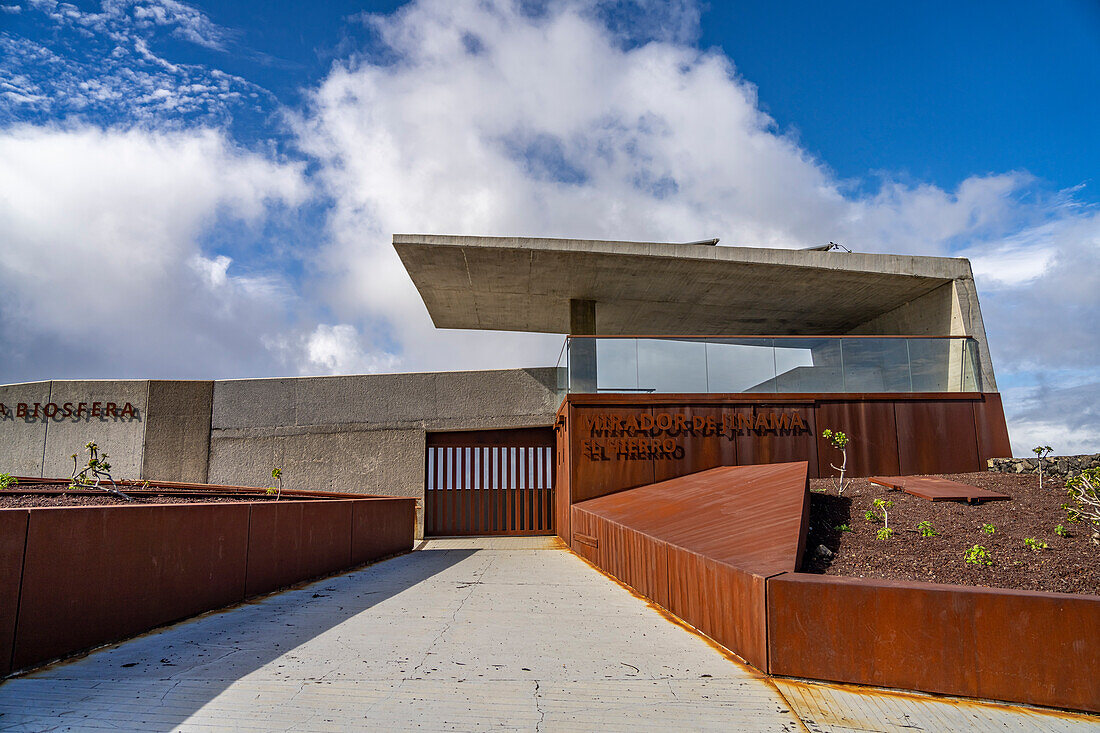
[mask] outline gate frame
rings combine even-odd
[[[552,426],[523,428],[434,432],[426,433],[424,463],[424,538],[471,536],[553,536],[556,532],[554,525],[554,488],[557,474],[555,457],[556,434]],[[437,462],[433,467],[432,456],[433,449],[496,449],[505,452],[502,458],[490,459],[489,465],[508,477],[505,487],[472,487],[463,489],[461,494],[453,488],[432,489],[433,478],[443,477]],[[513,472],[512,449],[540,449],[535,460],[535,476],[541,476],[549,483],[542,488],[527,486],[528,481],[517,476],[519,486],[510,486]],[[455,463],[443,468],[444,472],[455,471],[465,475],[469,465],[463,450]],[[484,525],[493,523],[504,528],[487,530]],[[479,469],[485,466],[485,459],[480,459],[476,465]],[[481,483],[482,476],[477,473],[477,483]],[[475,520],[480,520],[481,527],[476,527]]]

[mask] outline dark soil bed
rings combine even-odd
[[[1046,479],[1041,492],[1035,475],[972,473],[941,477],[1010,495],[1013,499],[972,504],[950,501],[932,502],[856,478],[840,498],[829,479],[811,479],[811,513],[803,571],[822,574],[1084,594],[1100,594],[1100,547],[1091,544],[1092,528],[1087,522],[1069,523],[1061,507],[1068,499],[1063,483]],[[894,502],[889,511],[889,524],[896,534],[882,541],[877,536],[882,520],[868,521],[864,515],[878,498]],[[967,564],[964,553],[976,544],[986,547],[992,566]],[[928,521],[939,535],[925,538],[915,529],[921,521]],[[1037,552],[1024,545],[1028,537],[1048,544],[1048,548]],[[1054,533],[1059,523],[1070,533],[1066,538]],[[993,535],[981,531],[986,523],[994,526]],[[834,555],[819,551],[822,544]]]
[[[235,494],[174,494],[170,493],[160,494],[144,489],[138,490],[125,486],[120,489],[134,500],[128,501],[105,492],[92,494],[86,493],[53,493],[59,489],[56,485],[37,485],[20,483],[18,487],[0,491],[0,509],[75,506],[131,505],[148,504],[183,504],[217,502],[225,503],[274,500],[274,496]],[[24,493],[28,490],[46,490],[52,493]]]

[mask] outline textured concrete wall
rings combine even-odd
[[[148,418],[145,431],[142,467],[143,479],[195,482],[202,483],[207,481],[213,388],[213,381],[173,381],[151,380],[148,384]]]
[[[917,336],[971,336],[978,344],[983,391],[992,392],[997,390],[986,334],[977,297],[976,285],[971,277],[955,280],[864,323],[849,332],[855,335],[896,335],[901,334]]]
[[[50,382],[34,382],[0,386],[0,402],[4,407],[3,414],[0,418],[0,472],[14,475],[41,476],[47,422],[45,419],[22,418],[16,416],[16,404],[21,403],[49,403]]]
[[[425,434],[429,431],[493,429],[550,425],[561,399],[555,368],[220,381],[214,384],[209,471],[209,482],[253,486],[271,486],[271,468],[282,467],[284,487],[319,490],[361,492],[424,498]],[[418,536],[423,532],[422,506],[417,515]]]
[[[87,410],[79,417],[57,417],[48,420],[42,475],[53,477],[69,476],[73,468],[72,454],[77,454],[81,466],[86,460],[85,444],[93,440],[110,458],[112,476],[117,479],[137,479],[141,477],[141,460],[146,420],[148,382],[140,380],[123,380],[69,381],[51,381],[50,402],[60,405],[71,403],[77,408],[82,401],[92,405],[100,401],[100,414],[92,417]],[[132,417],[107,416],[102,413],[108,403],[115,403],[119,409],[127,402],[136,408]]]
[[[114,478],[206,481],[213,383],[136,380],[57,380],[53,381],[0,386],[0,402],[6,407],[0,422],[0,471],[25,476],[68,477],[73,470],[72,454],[77,453],[82,466],[86,460],[85,444],[94,440],[109,457]],[[17,404],[28,404],[28,416],[18,417]],[[133,414],[121,414],[126,403],[132,404]],[[106,412],[113,403],[113,415]]]
[[[0,386],[0,399],[5,409],[0,422],[0,472],[31,476],[68,477],[73,469],[72,454],[77,453],[82,466],[86,459],[85,444],[94,440],[109,457],[115,478],[137,479],[141,476],[143,443],[145,430],[148,382],[140,380],[104,380],[86,381],[70,380]],[[126,402],[133,406],[133,414],[119,415]],[[27,404],[27,416],[18,416],[18,403]],[[110,403],[114,405],[113,415],[106,413]]]

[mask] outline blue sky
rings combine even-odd
[[[1044,3],[739,3],[465,0],[353,3],[0,0],[0,226],[9,236],[0,258],[0,334],[7,346],[0,381],[73,377],[228,377],[552,364],[560,344],[558,337],[435,332],[388,243],[392,231],[409,231],[684,240],[718,236],[727,244],[798,247],[834,240],[858,250],[969,257],[974,264],[995,364],[1017,449],[1041,440],[1064,451],[1100,448],[1098,297],[1100,171],[1100,4],[1083,0]],[[41,298],[44,272],[51,282],[94,282],[84,294],[60,288]],[[111,335],[109,350],[87,339],[89,320]]]

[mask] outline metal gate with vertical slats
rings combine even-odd
[[[553,534],[554,431],[550,428],[429,433],[427,437],[425,496],[425,536]]]

